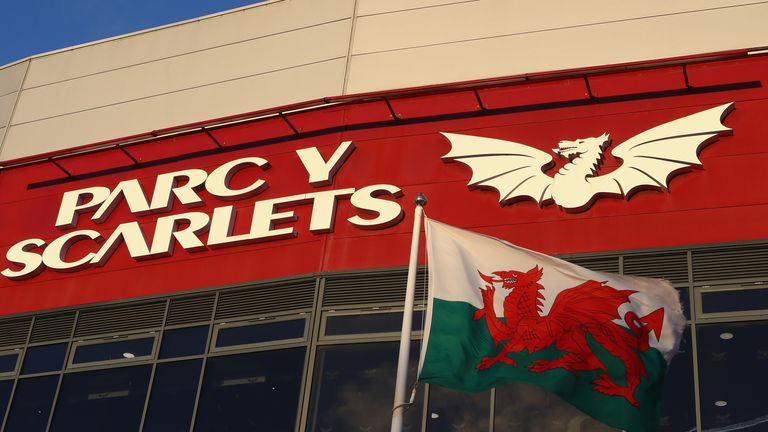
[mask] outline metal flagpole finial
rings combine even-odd
[[[415,204],[418,206],[422,207],[426,205],[427,203],[427,198],[422,192],[418,193],[414,200]]]

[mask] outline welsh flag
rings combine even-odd
[[[660,412],[661,387],[667,366],[678,348],[685,322],[677,292],[667,281],[597,272],[490,237],[427,220],[429,300],[419,373],[419,380],[462,391],[477,392],[512,382],[528,382],[548,390],[605,424],[632,432],[655,430]]]

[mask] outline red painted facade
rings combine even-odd
[[[429,198],[426,215],[447,223],[493,235],[545,253],[559,254],[768,239],[768,193],[765,170],[768,165],[768,91],[763,85],[768,76],[768,56],[598,74],[501,85],[480,84],[475,88],[367,100],[209,129],[139,144],[101,150],[7,168],[0,173],[0,256],[5,257],[9,247],[23,239],[40,238],[49,242],[67,232],[54,226],[63,192],[95,186],[114,187],[119,181],[138,178],[150,199],[156,175],[195,167],[209,172],[225,162],[254,155],[269,160],[269,170],[246,169],[232,179],[234,186],[247,184],[260,177],[270,186],[254,197],[236,201],[220,200],[203,191],[199,192],[206,205],[189,210],[176,201],[170,213],[133,216],[123,201],[101,225],[90,220],[91,213],[82,214],[75,229],[94,229],[107,237],[120,222],[139,221],[150,242],[157,217],[190,211],[212,212],[216,207],[234,204],[238,212],[235,233],[246,231],[254,201],[327,190],[389,184],[402,188],[404,196],[395,199],[407,213],[405,219],[388,229],[363,230],[346,222],[351,216],[373,217],[354,208],[346,198],[338,201],[334,232],[316,235],[308,231],[312,205],[292,205],[298,220],[277,226],[295,226],[296,238],[192,252],[177,247],[172,256],[136,262],[122,245],[105,265],[68,273],[49,270],[27,280],[13,281],[0,276],[0,311],[2,315],[328,271],[402,266],[406,265],[414,195],[422,191]],[[702,110],[733,101],[736,109],[723,120],[734,132],[705,147],[699,156],[704,166],[673,178],[669,191],[642,191],[629,199],[602,198],[584,213],[566,213],[553,204],[541,208],[530,200],[500,208],[496,191],[467,189],[471,171],[467,166],[441,160],[451,146],[438,132],[451,132],[510,140],[548,151],[559,141],[610,133],[615,146],[643,130]],[[356,148],[328,186],[314,187],[308,183],[308,175],[295,150],[316,146],[327,160],[341,142],[352,140]],[[94,241],[80,241],[68,252],[67,259],[75,259],[99,248]],[[608,155],[603,170],[609,170],[621,163]],[[2,267],[16,267],[3,259]]]

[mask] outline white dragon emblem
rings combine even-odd
[[[643,188],[668,189],[670,179],[675,175],[694,166],[702,166],[697,154],[703,147],[717,140],[719,136],[732,130],[721,123],[733,108],[734,103],[728,103],[659,125],[634,136],[614,148],[610,154],[624,162],[618,168],[603,175],[596,175],[602,164],[604,151],[611,143],[611,137],[606,133],[598,137],[559,142],[559,146],[552,152],[570,160],[551,177],[543,172],[555,165],[552,155],[526,145],[504,140],[449,133],[441,133],[451,142],[452,150],[442,158],[463,163],[472,168],[472,177],[467,185],[471,188],[492,188],[499,192],[501,206],[525,199],[532,199],[542,206],[553,201],[565,211],[584,211],[598,198],[603,196],[626,197]]]

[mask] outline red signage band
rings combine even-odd
[[[450,109],[465,110],[469,99],[427,95],[393,106],[403,117],[443,110],[426,120],[359,127],[334,127],[323,133],[270,141],[264,121],[223,127],[215,133],[227,150],[204,153],[197,157],[167,158],[170,150],[184,155],[187,137],[179,137],[171,146],[142,144],[139,166],[110,171],[118,157],[109,150],[59,161],[74,177],[67,179],[50,163],[33,164],[0,171],[0,237],[2,313],[8,314],[318,272],[402,266],[407,262],[412,198],[420,191],[428,196],[427,214],[450,224],[492,235],[549,254],[577,253],[758,240],[768,237],[764,216],[768,210],[768,190],[753,186],[764,183],[766,92],[762,86],[727,86],[728,82],[762,82],[768,75],[768,61],[764,56],[701,65],[688,71],[689,85],[717,87],[716,91],[648,95],[641,98],[612,96],[611,91],[631,91],[632,78],[623,86],[605,78],[605,103],[547,105],[547,101],[580,97],[571,78],[537,84],[532,94],[524,85],[478,91],[485,107],[471,115],[453,116]],[[682,139],[697,134],[693,157],[662,154],[656,158],[689,164],[650,177],[655,184],[630,187],[617,182],[615,192],[601,190],[585,199],[590,205],[570,204],[567,187],[547,198],[546,191],[515,197],[525,186],[505,186],[509,191],[475,181],[480,174],[487,183],[519,168],[502,166],[501,171],[481,175],[473,164],[483,164],[476,153],[457,155],[452,136],[516,143],[547,155],[543,164],[529,168],[545,186],[587,152],[576,148],[580,140],[601,148],[600,164],[583,179],[610,176],[638,155],[627,156],[619,147],[651,129],[731,104],[718,115],[719,124],[696,132],[674,131],[671,135]],[[337,110],[338,118],[369,118],[371,106],[353,105]],[[305,127],[328,118],[322,111],[303,113]],[[468,149],[483,147],[475,141],[468,141]],[[519,103],[536,108],[515,110]],[[77,175],[97,171],[98,175]]]

